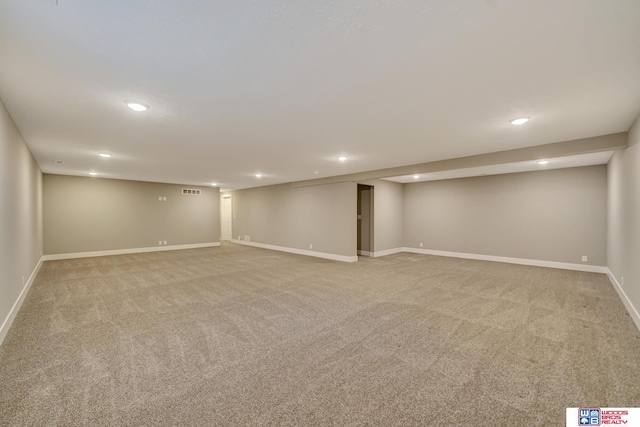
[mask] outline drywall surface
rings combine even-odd
[[[295,188],[288,184],[262,187],[233,191],[233,238],[244,240],[246,235],[252,242],[288,248],[345,256],[356,256],[357,224],[357,185],[353,182],[338,183]]]
[[[161,241],[169,246],[218,242],[220,237],[220,200],[218,188],[119,180],[44,174],[44,249],[46,255],[154,247]],[[182,195],[182,188],[201,189],[201,195]]]
[[[38,166],[3,103],[0,100],[0,343],[1,343],[11,323],[12,318],[19,307],[19,298],[38,264],[42,254],[42,175]],[[15,304],[16,308],[12,311]]]
[[[579,264],[606,266],[607,169],[603,165],[585,167],[417,183],[404,185],[404,246],[416,249],[422,241],[425,249]],[[581,262],[581,255],[588,256],[588,263]]]
[[[608,196],[608,266],[612,274],[620,285],[637,313],[640,308],[640,115],[629,130],[628,148],[617,152],[608,164],[609,185]]]

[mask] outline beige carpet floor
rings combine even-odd
[[[374,259],[363,258],[357,263],[343,263],[230,244],[213,248],[45,262],[0,350],[0,425],[118,426],[131,425],[251,425],[564,426],[565,408],[589,405],[605,407],[640,406],[640,334],[605,275],[413,254],[400,254]]]

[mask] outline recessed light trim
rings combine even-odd
[[[89,172],[89,175],[94,176],[98,175],[98,173],[96,172]]]
[[[540,160],[536,162],[540,165],[545,165],[549,163],[549,160]]]
[[[261,178],[263,175],[260,173],[256,173],[255,176],[257,178]]]
[[[418,174],[414,175],[413,176],[414,179],[419,179],[420,177],[420,175],[416,175]]]
[[[341,161],[346,161],[348,158],[348,156],[342,155],[340,156],[338,156],[338,160]]]
[[[99,156],[104,158],[108,158],[112,157],[112,155],[108,153],[99,153]]]
[[[219,184],[215,183],[211,183],[212,186],[216,186]]]
[[[131,109],[137,112],[143,112],[151,108],[147,105],[142,103],[131,101],[125,101],[126,105]]]
[[[517,126],[522,125],[528,122],[529,120],[529,118],[518,118],[510,121],[511,124]]]

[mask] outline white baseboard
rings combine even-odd
[[[351,256],[346,256],[314,251],[292,248],[246,241],[232,240],[233,243],[238,243],[244,245],[273,250],[290,253],[309,256],[338,261],[347,262],[356,262],[358,259],[357,255]]]
[[[608,267],[607,270],[607,275],[614,288],[622,301],[635,324],[640,331],[640,314],[634,306],[626,294],[623,288]]]
[[[44,259],[41,257],[24,286],[20,294],[14,304],[9,313],[0,327],[0,345],[1,345],[9,330],[32,284],[35,279]]]
[[[358,250],[357,253],[357,255],[361,256],[372,257],[374,253],[367,251]]]
[[[373,252],[371,256],[374,257],[380,257],[395,254],[400,253],[404,251],[404,248],[400,247],[399,248],[395,248],[384,250]]]
[[[535,266],[554,268],[578,271],[602,273],[607,273],[607,266],[599,266],[580,264],[558,262],[539,260],[526,259],[486,255],[454,252],[434,250],[429,249],[405,247],[402,251],[406,252],[423,254],[450,257],[478,260],[499,262]]]
[[[43,257],[45,261],[94,257],[117,255],[140,253],[165,251],[190,249],[220,246],[220,242],[212,242],[210,243],[190,244],[152,247],[126,249],[114,250],[97,251],[74,253],[55,254],[47,255]]]

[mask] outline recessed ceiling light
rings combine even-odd
[[[217,183],[213,183],[210,185],[214,186],[217,186]]]
[[[549,163],[549,160],[540,160],[536,162],[541,165],[545,165]]]
[[[514,125],[521,125],[526,123],[530,120],[527,118],[520,118],[512,120],[509,122]]]
[[[415,179],[419,179],[420,177],[420,175],[413,175],[414,180]]]
[[[343,161],[345,161],[349,158],[346,156],[342,155],[338,157],[338,160]]]
[[[112,155],[108,153],[99,153],[99,156],[104,158],[108,158],[112,157]]]
[[[97,174],[97,172],[89,172],[89,175],[96,176]]]
[[[255,177],[260,178],[262,177],[262,174],[261,173],[257,173],[256,175],[255,173]]]
[[[314,171],[314,174],[319,174],[319,171]]]
[[[136,102],[129,101],[125,101],[128,107],[133,110],[137,112],[143,112],[149,109],[148,105]]]

